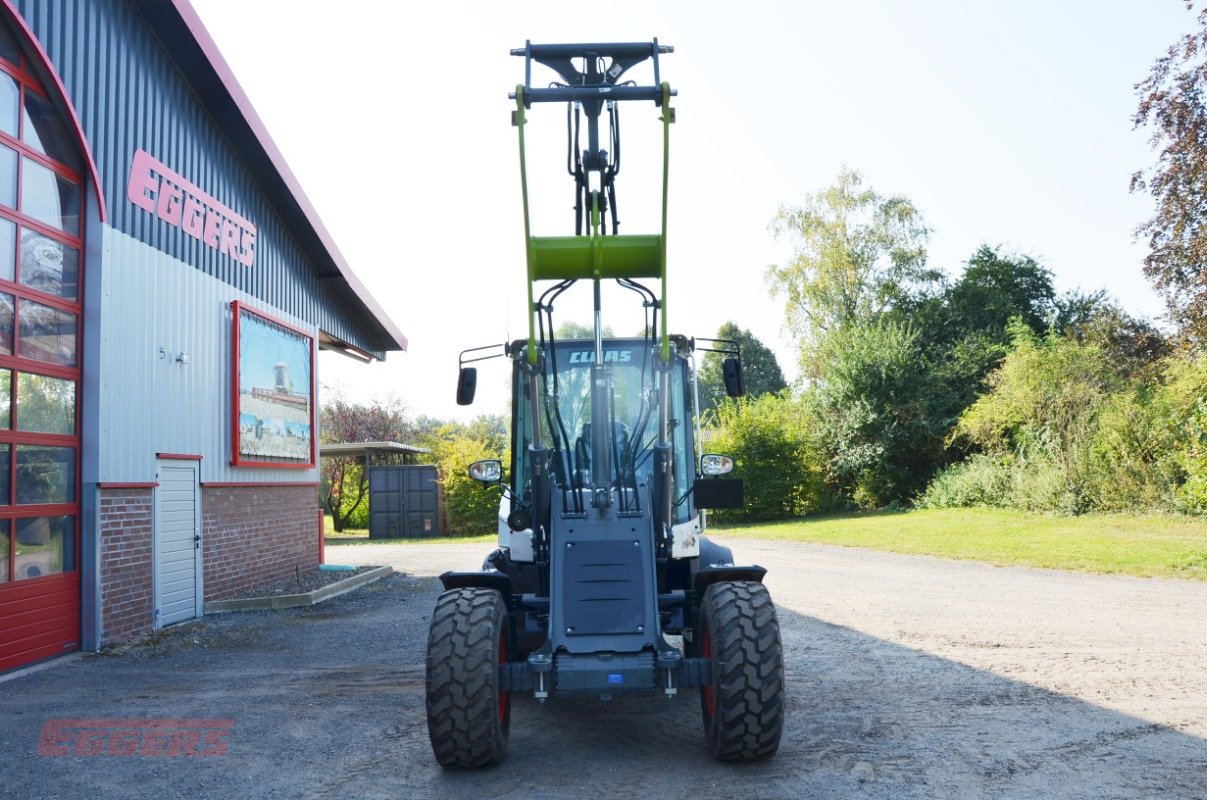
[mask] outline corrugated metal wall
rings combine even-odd
[[[50,55],[74,103],[96,160],[112,226],[250,295],[370,352],[380,352],[346,307],[320,285],[320,279],[261,193],[218,125],[206,112],[163,48],[173,43],[160,43],[127,0],[15,0],[18,9]],[[145,150],[254,223],[259,230],[255,266],[247,268],[129,202],[125,196],[132,156],[138,147]],[[323,98],[323,108],[331,109],[330,98]]]
[[[99,482],[141,482],[154,480],[156,452],[201,454],[201,482],[318,481],[316,469],[231,468],[231,385],[232,343],[231,300],[241,300],[316,335],[314,326],[284,315],[259,300],[107,226],[102,233],[106,259],[100,287],[106,302],[99,345],[99,387],[87,387],[98,406]],[[189,364],[177,363],[177,353],[189,353]]]

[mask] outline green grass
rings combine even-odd
[[[1207,520],[1191,517],[1167,516],[1097,515],[1064,517],[985,509],[948,509],[848,514],[745,526],[717,526],[712,529],[720,536],[822,543],[983,561],[999,565],[1016,565],[1151,577],[1172,577],[1207,581]]]
[[[443,536],[423,538],[410,538],[376,539],[370,540],[368,529],[353,529],[347,528],[340,532],[335,532],[332,519],[329,514],[324,514],[324,539],[327,546],[361,545],[370,543],[415,544],[438,542],[454,542],[481,543],[495,541],[498,535],[493,533],[475,536]]]

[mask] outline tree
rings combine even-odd
[[[825,335],[857,324],[866,324],[919,289],[938,280],[938,273],[926,269],[926,228],[920,213],[905,196],[883,197],[864,185],[859,173],[844,168],[835,185],[807,198],[803,206],[781,206],[770,228],[777,237],[788,237],[796,244],[789,264],[769,267],[766,275],[773,296],[785,295],[787,327],[800,338],[801,362],[808,377],[817,376],[816,347]]]
[[[1133,119],[1136,128],[1151,126],[1150,145],[1158,151],[1157,162],[1149,171],[1137,171],[1131,178],[1131,191],[1147,191],[1157,203],[1154,216],[1137,228],[1136,234],[1147,238],[1149,252],[1144,261],[1145,273],[1165,299],[1171,318],[1191,339],[1202,340],[1207,334],[1207,99],[1202,91],[1207,74],[1207,7],[1196,15],[1197,30],[1182,37],[1155,62],[1147,77],[1135,86],[1141,102]],[[1188,11],[1193,9],[1193,2],[1184,3]]]
[[[1011,255],[982,244],[968,261],[960,279],[952,285],[945,298],[949,314],[948,324],[957,338],[971,332],[991,333],[1003,341],[1008,340],[1007,329],[1011,319],[1019,318],[1032,330],[1038,333],[1046,329],[1057,306],[1052,273],[1030,256],[1025,254]]]
[[[444,523],[449,533],[456,535],[477,535],[496,532],[499,501],[498,491],[487,488],[470,478],[468,470],[470,464],[479,460],[498,458],[503,462],[505,474],[510,460],[506,446],[500,448],[491,443],[493,418],[479,417],[467,426],[456,423],[448,423],[423,439],[423,444],[431,450],[438,469]]]
[[[983,244],[969,258],[960,277],[939,292],[908,299],[891,312],[890,316],[918,330],[920,347],[934,372],[936,395],[933,410],[949,427],[964,409],[975,400],[987,375],[998,366],[1010,348],[1011,338],[1009,331],[1012,320],[1020,321],[1038,335],[1051,326],[1060,306],[1050,272],[1029,255],[1003,253],[1001,248]]]
[[[558,324],[553,335],[557,341],[579,339],[594,340],[594,325],[589,325],[567,320]],[[602,337],[611,339],[614,335],[611,326],[606,325],[602,327]]]
[[[733,340],[739,343],[748,396],[752,398],[771,393],[777,393],[787,388],[787,384],[773,352],[747,329],[742,329],[732,322],[726,322],[717,331],[716,338]],[[724,353],[709,352],[704,355],[697,376],[701,413],[710,412],[727,397],[723,377]]]
[[[1173,350],[1173,343],[1148,320],[1131,316],[1103,293],[1099,293],[1095,305],[1081,314],[1074,324],[1060,324],[1059,320],[1066,314],[1058,313],[1058,323],[1052,327],[1080,341],[1094,343],[1104,350],[1117,371],[1128,377],[1137,376],[1149,371],[1159,370]]]
[[[830,334],[823,343],[820,378],[815,386],[821,437],[828,449],[832,474],[858,504],[867,507],[908,499],[923,487],[942,459],[945,420],[935,414],[936,392],[934,373],[924,361],[917,330],[893,320],[883,319],[868,325],[852,326]]]
[[[415,429],[407,417],[404,404],[398,398],[375,399],[368,405],[350,402],[337,392],[322,405],[320,410],[321,432],[321,443],[387,441],[405,442],[414,438]],[[348,521],[368,496],[368,477],[359,457],[328,457],[322,460],[320,473],[324,505],[331,514],[335,530],[340,532]]]

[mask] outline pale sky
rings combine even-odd
[[[353,270],[410,340],[410,350],[369,366],[324,352],[318,378],[356,400],[397,394],[414,414],[458,419],[504,411],[508,371],[504,361],[480,363],[478,403],[466,409],[454,405],[458,351],[526,335],[524,260],[516,136],[507,95],[523,78],[523,60],[508,53],[525,42],[638,41],[656,38],[676,49],[662,60],[662,77],[679,90],[671,144],[668,308],[673,332],[710,337],[726,319],[750,329],[775,351],[788,376],[795,376],[796,349],[783,330],[783,305],[769,297],[762,274],[788,253],[767,231],[775,210],[833,183],[843,164],[857,169],[877,192],[909,196],[932,228],[929,263],[954,275],[981,242],[1031,254],[1055,273],[1058,290],[1107,288],[1131,313],[1154,316],[1163,308],[1140,271],[1145,250],[1131,232],[1153,209],[1147,196],[1128,194],[1129,174],[1154,162],[1144,131],[1132,131],[1136,84],[1166,47],[1194,26],[1179,0],[997,0],[863,0],[847,2],[616,2],[581,6],[560,2],[397,3],[380,0],[191,0]],[[565,107],[548,105],[529,115],[529,177],[535,234],[573,234],[573,183],[565,171]],[[623,165],[617,183],[623,233],[657,232],[661,133],[652,103],[622,106]],[[605,293],[605,318],[619,335],[639,330],[641,316],[629,293]],[[557,304],[558,318],[589,322],[590,285],[583,282]]]

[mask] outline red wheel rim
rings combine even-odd
[[[500,721],[506,721],[509,708],[510,693],[501,689],[498,692],[498,709]],[[507,633],[505,629],[500,632],[498,655],[498,662],[500,665],[508,663]]]
[[[712,642],[709,628],[706,624],[701,632],[701,654],[704,659],[711,660],[713,655]],[[711,719],[714,713],[714,705],[715,701],[713,684],[711,680],[703,688],[704,705],[707,716]]]

